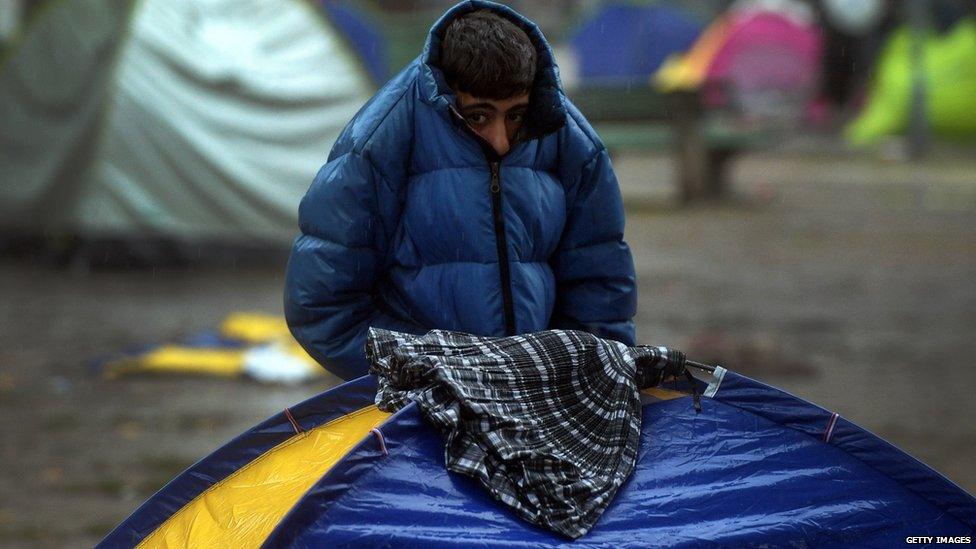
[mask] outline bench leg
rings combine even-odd
[[[672,110],[672,127],[674,134],[675,155],[682,202],[690,203],[710,194],[709,179],[711,178],[709,153],[705,139],[701,106],[696,93],[676,93],[669,96],[669,103]]]
[[[697,121],[692,116],[683,120],[679,120],[675,127],[676,133],[676,159],[678,163],[678,175],[680,186],[681,198],[684,203],[692,202],[707,194],[707,188],[709,176],[709,168],[704,140]]]
[[[734,155],[734,151],[730,149],[712,149],[708,154],[707,178],[705,184],[705,195],[707,198],[718,199],[725,197],[728,192],[728,168],[731,159]]]

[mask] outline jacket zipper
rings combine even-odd
[[[507,249],[507,243],[501,197],[500,161],[490,161],[491,176],[490,191],[492,202],[494,225],[503,299],[506,334],[510,336],[516,334],[513,300],[511,291],[510,270]]]
[[[459,111],[452,105],[449,110],[452,116],[461,129],[471,135],[481,147],[489,164],[491,175],[489,190],[492,202],[492,210],[496,242],[496,248],[499,265],[500,278],[503,300],[503,306],[506,334],[510,336],[516,335],[516,326],[510,276],[510,267],[507,250],[507,243],[501,198],[500,157],[488,142],[467,125]]]

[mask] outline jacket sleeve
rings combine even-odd
[[[623,240],[624,215],[619,186],[605,148],[584,166],[572,203],[568,207],[567,222],[560,242],[550,261],[556,280],[556,300],[550,326],[554,328],[582,330],[632,346],[635,341],[634,315],[636,311],[636,277],[630,249]]]
[[[374,289],[384,262],[386,243],[379,215],[379,192],[390,192],[369,161],[356,153],[348,152],[329,161],[318,173],[299,208],[300,236],[295,240],[286,272],[284,303],[285,316],[292,334],[308,353],[328,370],[345,379],[365,375],[369,369],[364,355],[366,335],[370,326],[410,333],[423,333],[421,327],[392,318],[378,309],[374,297]]]

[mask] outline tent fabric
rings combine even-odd
[[[88,235],[173,236],[188,239],[287,242],[293,237],[299,200],[341,129],[368,97],[372,85],[342,40],[311,5],[297,0],[207,0],[143,0],[124,10],[107,0],[88,2],[59,2],[46,11],[5,66],[0,81],[0,143],[0,169],[6,184],[0,186],[0,218],[6,229],[75,232]]]
[[[583,23],[572,39],[571,44],[579,66],[579,78],[585,82],[611,85],[646,84],[647,80],[669,55],[687,50],[695,41],[701,30],[701,25],[678,9],[666,6],[645,6],[626,4],[610,4],[602,8]]]
[[[388,60],[388,43],[386,38],[380,30],[379,24],[372,20],[368,15],[345,3],[338,0],[322,0],[321,5],[331,22],[341,29],[343,34],[362,60],[373,82],[378,85],[382,85],[392,76]]]
[[[976,19],[968,18],[960,21],[945,35],[932,34],[924,38],[922,48],[922,75],[924,86],[926,119],[931,130],[936,134],[955,138],[976,136]],[[904,133],[908,128],[913,90],[912,36],[909,27],[901,27],[891,35],[880,56],[865,108],[846,130],[846,136],[852,144],[862,146],[874,143],[886,136]]]
[[[796,20],[778,13],[756,12],[742,17],[729,32],[728,38],[709,63],[707,81],[724,85],[743,102],[748,102],[753,95],[771,91],[796,95],[806,100],[815,89],[822,49],[822,42],[819,29],[812,25],[804,25]],[[716,102],[721,100],[722,94],[716,94]]]
[[[226,520],[216,528],[208,528],[198,533],[190,524],[167,522],[189,505],[206,497],[237,477],[238,471],[281,448],[308,438],[308,433],[365,410],[374,410],[375,381],[367,376],[326,392],[273,416],[230,442],[193,466],[161,489],[100,542],[99,547],[133,547],[147,542],[155,535],[171,541],[174,535],[183,540],[178,545],[210,545],[221,532],[229,540],[261,528],[260,524],[276,526],[277,520],[268,523],[265,516],[251,514],[249,522],[239,522],[226,512],[242,502],[231,497],[213,498],[211,510]],[[264,469],[264,479],[250,479],[248,485],[268,487],[274,485],[281,476],[281,465],[308,471],[309,459],[320,464],[322,455],[315,453],[280,463],[278,468]],[[332,437],[335,444],[361,443],[362,433],[359,429],[352,433],[337,433]],[[281,516],[289,510],[286,506],[270,509],[269,514],[272,518]],[[227,546],[243,546],[245,539],[242,544],[228,542]],[[252,540],[251,546],[260,545],[260,540]],[[245,502],[255,496],[251,492]]]
[[[96,142],[106,97],[111,86],[114,54],[122,41],[133,1],[115,3],[110,0],[93,0],[89,2],[64,2],[47,9],[24,36],[18,49],[7,57],[0,69],[0,168],[0,229],[5,225],[18,227],[36,224],[47,227],[59,224],[72,213],[65,202],[78,195],[92,150],[92,143]]]
[[[748,114],[763,115],[797,114],[816,89],[823,47],[819,29],[801,13],[770,9],[761,2],[754,4],[746,2],[739,10],[734,8],[714,21],[686,54],[669,58],[654,76],[654,83],[663,90],[702,89],[704,101],[711,107],[736,105]]]
[[[701,414],[695,414],[687,396],[662,399],[643,394],[641,443],[635,471],[591,532],[571,543],[573,547],[744,546],[890,547],[910,536],[973,536],[976,531],[976,498],[913,458],[834,413],[740,375],[720,369],[705,383]],[[496,502],[470,479],[446,472],[441,436],[423,421],[418,407],[410,404],[372,428],[348,433],[357,440],[289,509],[275,511],[274,527],[263,541],[266,546],[421,545],[429,547],[485,546],[512,547],[570,545],[564,538],[525,523]],[[366,376],[333,389],[263,423],[190,468],[157,493],[103,540],[101,547],[133,546],[147,539],[174,514],[274,447],[305,437],[303,433],[357,411],[370,409],[376,384]],[[194,531],[182,529],[171,536],[181,544],[203,543]],[[218,528],[230,535],[251,525],[229,520]],[[212,500],[215,515],[236,502]],[[302,464],[316,463],[320,458],[310,454]]]
[[[710,64],[727,40],[733,28],[733,18],[723,14],[708,26],[687,52],[681,55],[672,55],[662,64],[653,77],[655,85],[663,91],[693,90],[701,87],[706,81]]]
[[[165,524],[141,542],[142,547],[182,546],[187,532],[197,541],[190,546],[230,547],[253,546],[260,544],[274,528],[277,522],[319,476],[330,468],[364,435],[389,415],[372,407],[353,412],[303,433],[300,439],[287,441],[236,471],[233,475],[195,499],[168,518]],[[246,526],[230,532],[222,526],[229,522],[236,522]],[[302,459],[308,455],[315,455],[317,459],[313,464]],[[268,479],[269,471],[273,473],[273,479]]]

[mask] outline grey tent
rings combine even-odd
[[[372,83],[355,55],[314,4],[296,0],[62,0],[47,6],[0,68],[0,231],[133,237],[166,237],[187,240],[286,242],[296,233],[297,204],[342,128],[372,92]]]

